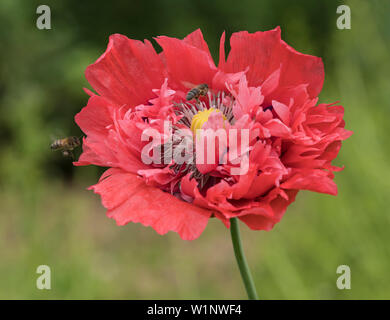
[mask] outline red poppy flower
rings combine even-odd
[[[163,50],[157,54],[149,40],[142,42],[117,34],[111,35],[106,52],[86,70],[86,78],[98,94],[87,91],[90,96],[88,103],[74,119],[86,135],[83,142],[83,152],[75,165],[94,165],[109,167],[97,184],[89,188],[99,194],[110,218],[114,218],[120,226],[134,221],[153,228],[160,234],[175,230],[183,239],[191,240],[198,237],[205,228],[210,217],[217,217],[229,228],[229,218],[237,217],[253,230],[270,230],[282,217],[288,205],[294,201],[299,190],[308,190],[336,195],[337,187],[333,180],[333,172],[342,169],[332,166],[331,162],[338,154],[342,141],[350,136],[351,132],[344,129],[343,107],[335,104],[316,104],[325,77],[321,58],[299,53],[280,39],[280,27],[270,31],[253,33],[243,32],[234,33],[230,40],[231,50],[226,60],[224,48],[225,34],[221,37],[218,67],[214,63],[200,29],[181,40],[164,36],[155,39]],[[150,142],[142,138],[145,130],[152,129],[160,133],[166,139],[161,143],[163,154],[177,150],[175,143],[168,139],[163,126],[169,120],[173,128],[168,135],[175,136],[175,130],[187,129],[195,140],[195,129],[234,130],[242,137],[245,128],[249,133],[247,146],[238,145],[239,151],[228,148],[224,153],[215,150],[214,163],[179,164],[173,160],[169,163],[146,163],[143,158],[143,150]],[[191,101],[185,99],[192,85],[207,84],[208,94]],[[234,151],[247,163],[243,174],[232,174],[232,169],[237,169],[243,164],[231,160]]]

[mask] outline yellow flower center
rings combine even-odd
[[[204,123],[208,121],[209,117],[210,116],[212,112],[222,112],[218,109],[212,108],[197,112],[198,113],[193,116],[191,123],[191,129],[193,133],[196,133],[196,130],[201,129]],[[225,114],[224,116],[223,114],[223,119],[226,120]]]

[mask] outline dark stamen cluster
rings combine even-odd
[[[193,139],[193,135],[183,135],[180,131],[182,129],[174,125],[172,128],[172,140],[163,145],[162,160],[173,156],[173,163],[171,163],[170,168],[176,175],[184,175],[191,172],[190,179],[195,179],[198,183],[199,190],[203,188],[209,180],[210,176],[207,174],[203,174],[198,171],[195,161],[196,157],[196,150],[194,150],[192,155],[189,155],[184,163],[175,163],[174,161],[180,153],[186,150],[185,146],[191,143],[194,148]],[[222,112],[224,118],[232,124],[234,123],[233,108],[234,99],[229,95],[228,97],[224,92],[220,92],[217,94],[213,94],[209,92],[208,95],[208,103],[196,99],[195,103],[188,102],[188,101],[176,104],[175,107],[175,114],[181,117],[178,123],[190,129],[194,116],[200,112],[213,108]]]

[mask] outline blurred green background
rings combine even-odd
[[[107,216],[98,196],[85,189],[95,183],[103,170],[95,167],[73,167],[69,160],[50,150],[51,137],[82,135],[72,118],[86,103],[88,97],[81,88],[89,86],[84,77],[84,69],[105,51],[110,33],[121,33],[136,39],[151,38],[158,35],[181,37],[200,27],[216,59],[220,35],[225,29],[229,37],[233,31],[247,30],[251,32],[282,26],[282,38],[299,51],[323,57],[327,77],[319,101],[326,102],[340,101],[345,108],[346,127],[356,133],[344,143],[336,164],[345,166],[345,171],[335,174],[340,194],[336,197],[302,191],[280,223],[270,232],[254,232],[241,224],[244,245],[260,296],[264,299],[390,299],[390,230],[389,226],[390,154],[389,132],[390,107],[390,47],[390,0],[308,1],[271,0],[263,1],[202,1],[169,0],[165,1],[45,1],[52,11],[52,30],[38,30],[35,25],[37,17],[36,10],[41,1],[1,0],[0,5],[0,298],[5,299],[186,299],[235,299],[246,298],[232,250],[229,231],[218,221],[212,220],[200,238],[191,242],[182,241],[176,233],[160,236],[151,229],[134,223],[120,228]],[[37,267],[43,264],[50,266],[52,274],[52,290],[38,290],[35,284]],[[344,264],[350,266],[352,274],[352,290],[338,290],[336,286],[336,267]],[[336,28],[337,5],[349,4],[352,14],[352,30],[340,30]]]

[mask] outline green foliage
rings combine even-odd
[[[339,101],[344,106],[347,128],[356,132],[344,144],[336,164],[345,166],[345,171],[335,174],[340,193],[337,197],[301,192],[280,223],[270,232],[252,232],[242,225],[243,242],[260,297],[264,299],[358,299],[389,298],[390,288],[389,210],[386,202],[390,188],[390,144],[388,140],[390,109],[389,83],[390,65],[389,41],[390,37],[389,2],[385,0],[365,1],[238,1],[139,1],[114,3],[105,1],[47,1],[52,11],[52,30],[38,30],[35,26],[37,1],[1,0],[0,5],[0,183],[0,298],[52,299],[103,298],[232,298],[246,298],[235,262],[228,231],[219,221],[212,220],[203,235],[197,241],[183,242],[175,233],[162,237],[149,228],[136,224],[120,227],[106,217],[98,197],[84,189],[95,182],[102,170],[94,167],[73,168],[70,162],[49,150],[51,136],[82,135],[73,120],[74,115],[86,104],[87,96],[81,88],[89,87],[83,76],[85,68],[105,50],[109,34],[119,32],[138,39],[149,38],[162,34],[182,37],[200,26],[216,58],[221,32],[266,30],[281,25],[283,38],[299,51],[322,56],[325,64],[326,80],[320,98],[322,102]],[[35,286],[37,265],[48,264],[52,270],[52,291],[39,291]],[[336,29],[336,7],[344,2],[352,8],[352,30]],[[352,274],[352,290],[338,290],[336,286],[336,267],[343,264],[350,265]]]

